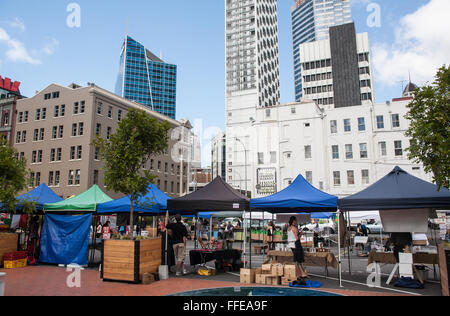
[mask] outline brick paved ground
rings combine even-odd
[[[99,278],[99,272],[94,270],[84,270],[81,274],[81,288],[69,288],[66,284],[66,280],[70,273],[63,268],[46,266],[39,266],[10,270],[0,270],[7,273],[5,295],[8,296],[115,296],[164,296],[170,294],[194,290],[225,287],[234,287],[240,284],[236,282],[214,281],[201,278],[172,278],[168,280],[156,282],[150,285],[135,285],[123,283],[109,282],[102,282]],[[392,293],[383,293],[359,291],[350,291],[330,289],[324,289],[327,291],[339,294],[352,296],[359,295],[392,295]]]

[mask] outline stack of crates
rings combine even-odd
[[[8,253],[4,255],[4,268],[7,269],[23,268],[27,266],[27,252],[21,251],[20,251],[12,253]]]

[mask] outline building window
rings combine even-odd
[[[21,140],[21,133],[19,130],[16,135],[16,143],[19,144],[20,144]]]
[[[62,126],[59,126],[59,129],[58,138],[61,139],[63,138],[63,134],[64,126],[60,125]]]
[[[103,103],[99,102],[97,104],[97,114],[102,115],[102,104]]]
[[[277,152],[273,151],[271,151],[270,154],[270,163],[272,164],[276,164],[277,162]]]
[[[43,141],[45,136],[45,129],[43,128],[40,129],[39,140],[42,141]]]
[[[358,118],[358,129],[361,133],[361,131],[365,131],[366,130],[365,119],[366,118]]]
[[[65,116],[65,105],[61,105],[60,108],[60,116],[63,117]]]
[[[76,148],[75,146],[71,146],[70,153],[70,160],[75,160],[75,152]]]
[[[392,128],[398,128],[400,127],[400,123],[399,114],[392,114]]]
[[[76,123],[75,122],[72,126],[72,134],[73,138],[75,136],[77,136],[77,131],[78,127]]]
[[[306,147],[305,145],[305,159],[312,159],[312,149],[311,145],[307,145]]]
[[[113,115],[113,108],[114,107],[110,106],[108,108],[108,118],[112,119]]]
[[[41,109],[37,109],[36,111],[35,120],[38,120],[36,121],[40,120],[41,116]]]
[[[45,120],[46,118],[46,108],[43,108],[42,111],[42,120]]]
[[[355,183],[354,171],[353,170],[349,170],[348,172],[347,170],[347,179],[348,185],[354,185]]]
[[[27,133],[28,132],[24,131],[22,133],[22,143],[26,143],[26,139]]]
[[[120,122],[122,119],[122,110],[118,110],[118,121]]]
[[[19,116],[18,120],[20,124],[21,123],[23,122],[23,112],[19,112],[18,118]]]
[[[30,173],[29,186],[30,187],[34,187],[35,181],[35,174],[36,173],[32,172]]]
[[[94,170],[94,177],[93,181],[94,185],[98,185],[99,184],[98,182],[99,172],[98,170]]]
[[[48,93],[44,95],[44,100],[48,100],[51,99],[51,93]]]
[[[341,184],[340,172],[338,171],[334,171],[333,174],[334,186],[340,186]]]
[[[81,101],[80,106],[80,113],[85,113],[85,101]]]
[[[55,186],[57,186],[57,188],[60,184],[60,171],[56,171],[55,174]]]
[[[53,126],[52,131],[52,139],[57,139],[57,134],[58,130],[57,126]]]
[[[57,150],[57,154],[56,161],[61,162],[62,160],[62,148],[58,148]]]
[[[347,144],[346,146],[345,144],[346,159],[351,160],[349,159],[353,159],[353,148],[352,144]]]
[[[34,131],[33,141],[35,142],[38,141],[39,135],[39,131],[40,130],[36,129]]]
[[[77,159],[80,160],[82,159],[82,146],[78,146],[77,149]]]
[[[56,158],[56,149],[51,149],[50,160],[50,162],[55,162]]]
[[[384,116],[377,116],[377,128],[380,129],[384,129],[385,125],[384,127]]]
[[[74,109],[73,113],[76,115],[79,114],[79,102],[75,102],[74,105]]]
[[[79,123],[78,128],[78,134],[79,136],[83,136],[84,132],[84,123]]]
[[[361,159],[365,159],[368,158],[367,143],[361,143],[360,146],[360,155]]]
[[[363,185],[367,185],[370,184],[369,174],[369,170],[363,170],[361,171],[362,175],[362,183]]]
[[[36,187],[40,186],[41,182],[41,174],[42,173],[38,172],[36,174],[36,185],[35,185]]]
[[[113,128],[109,127],[107,129],[107,139],[108,141],[111,137],[112,129]]]
[[[305,173],[306,179],[311,185],[313,182],[313,175],[312,171],[307,171]]]
[[[42,163],[43,157],[43,151],[41,150],[38,151],[38,156],[37,161],[38,163]]]
[[[387,147],[386,142],[379,142],[379,148],[380,156],[383,157],[387,156]]]
[[[69,186],[73,186],[74,182],[74,177],[75,175],[74,170],[70,170],[69,173],[68,180],[68,184]]]
[[[101,135],[101,124],[97,124],[96,127],[96,135],[99,136]]]
[[[333,121],[330,121],[331,134],[336,134],[338,131],[337,125],[337,121],[335,120],[331,120]]]
[[[27,111],[25,111],[24,122],[28,122],[28,120],[29,112]]]
[[[32,164],[35,164],[37,160],[37,151],[33,151],[32,154]]]
[[[75,179],[75,185],[80,185],[81,175],[81,170],[76,170]]]
[[[344,122],[344,131],[347,132],[351,132],[351,120],[349,119],[345,119]]]
[[[49,186],[53,186],[54,184],[54,172],[52,171],[49,172],[48,184]]]
[[[59,107],[57,104],[54,108],[54,118],[55,118],[59,117]]]
[[[394,142],[395,150],[395,156],[399,157],[402,156],[403,156],[403,152],[402,141],[396,141]]]
[[[260,165],[264,164],[264,153],[260,152],[259,154],[258,152],[258,164]]]
[[[337,145],[333,145],[332,148],[332,159],[334,159],[335,160],[340,158],[339,155],[339,146]]]
[[[53,92],[52,98],[53,96],[54,100],[55,98],[59,98],[60,93],[58,90],[57,92]]]
[[[94,158],[94,160],[99,161],[99,147],[95,147]]]

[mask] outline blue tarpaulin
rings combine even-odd
[[[296,213],[296,211],[315,212],[333,212],[337,211],[337,204],[338,198],[323,192],[313,186],[300,174],[295,181],[290,186],[284,190],[271,196],[257,199],[252,199],[250,202],[250,208],[265,210],[272,213]]]
[[[419,209],[428,208],[442,210],[450,210],[450,190],[443,188],[439,191],[437,186],[411,175],[397,166],[393,171],[383,178],[366,189],[354,195],[339,200],[339,208],[344,211],[394,210],[401,209]]]
[[[90,232],[90,228],[92,221],[92,214],[77,216],[46,214],[45,216],[43,232],[41,238],[41,246],[40,261],[44,263],[57,264],[69,264],[88,265],[88,249]]]
[[[134,206],[134,212],[137,213],[148,214],[152,214],[156,215],[165,213],[167,209],[167,202],[170,198],[153,184],[151,184],[146,195],[140,199],[138,204]],[[97,214],[110,214],[125,213],[129,213],[131,209],[131,203],[130,199],[127,195],[126,197],[116,200],[100,204],[97,207]]]

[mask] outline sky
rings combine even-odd
[[[214,134],[225,126],[225,89],[224,0],[135,0],[121,1],[99,0],[43,0],[39,1],[19,0],[10,1],[0,0],[0,75],[22,82],[21,91],[25,96],[31,96],[51,83],[67,85],[74,82],[85,86],[88,81],[113,92],[118,71],[120,49],[128,28],[128,34],[169,63],[178,65],[177,104],[177,119],[186,118],[200,123],[201,142],[206,145]],[[450,10],[450,0],[352,0],[352,13],[357,32],[367,32],[371,43],[376,102],[383,102],[399,96],[411,73],[411,80],[420,86],[432,80],[438,67],[450,63],[450,19],[446,16]],[[290,8],[295,0],[278,0],[281,95],[281,103],[294,101],[292,42]],[[67,12],[74,4],[80,8],[80,25],[74,25],[75,20],[66,21],[73,11]],[[204,154],[207,163],[210,154]]]

